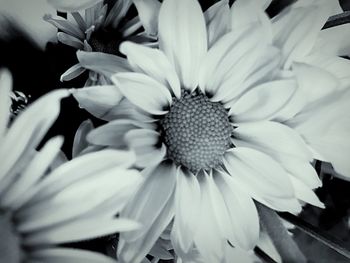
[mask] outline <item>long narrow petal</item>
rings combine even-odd
[[[236,30],[239,28],[245,28],[253,26],[260,26],[262,30],[269,40],[267,41],[272,44],[272,29],[270,20],[263,8],[264,6],[264,1],[258,0],[236,0],[233,4],[231,8],[232,26],[232,30]]]
[[[176,71],[162,51],[152,48],[147,47],[129,42],[123,42],[120,47],[120,51],[127,56],[129,63],[138,71],[140,71],[154,78],[160,82],[164,85],[171,88],[170,90],[179,98],[181,95],[181,89],[179,80]]]
[[[43,231],[48,227],[52,228],[56,225],[62,223],[74,222],[75,218],[83,216],[108,200],[121,190],[128,188],[141,179],[140,174],[134,170],[128,170],[117,167],[102,172],[95,176],[85,179],[85,178],[73,183],[72,184],[61,189],[53,196],[48,197],[46,201],[37,203],[33,205],[26,211],[21,211],[20,216],[18,216],[19,221],[18,226],[18,230],[22,232]]]
[[[171,195],[164,206],[152,225],[142,237],[135,241],[129,243],[127,242],[121,245],[118,249],[117,257],[121,259],[124,262],[140,262],[144,259],[151,249],[164,230],[170,223],[174,216],[174,189],[170,193]],[[121,240],[124,241],[123,238],[126,233],[121,233]]]
[[[127,219],[122,219],[118,218],[114,219],[109,219],[99,218],[97,214],[96,218],[82,220],[78,220],[68,223],[53,226],[48,229],[41,230],[31,233],[24,238],[23,243],[31,246],[40,245],[47,245],[71,242],[75,242],[99,237],[120,232],[129,231],[137,229],[141,226],[137,223]]]
[[[290,177],[292,183],[295,190],[296,197],[300,200],[304,201],[305,202],[321,208],[325,208],[324,204],[322,203],[314,192],[299,179],[293,176]]]
[[[65,188],[71,184],[80,180],[83,178],[87,179],[95,176],[102,172],[118,167],[122,167],[126,168],[131,166],[135,160],[135,154],[129,151],[108,150],[104,150],[87,154],[75,159],[60,166],[47,176],[37,188],[38,191],[28,204],[30,211],[30,205],[44,200]]]
[[[101,86],[92,86],[79,89],[73,89],[72,93],[75,98],[79,103],[80,107],[84,108],[89,112],[96,117],[101,118],[107,114],[111,109],[119,103],[122,98],[122,94],[121,93],[116,86],[112,85],[105,85]]]
[[[293,71],[294,71],[300,87],[304,95],[308,102],[313,102],[333,92],[340,86],[340,82],[334,75],[329,72],[318,67],[302,63],[293,63]]]
[[[60,111],[60,100],[70,94],[67,90],[56,90],[39,98],[17,117],[11,126],[0,148],[0,156],[2,156],[2,163],[0,171],[0,181],[7,173],[16,163],[18,159],[26,149],[35,149],[58,116]]]
[[[243,140],[251,143],[261,147],[273,152],[278,152],[304,159],[310,161],[312,160],[312,156],[305,142],[298,133],[286,125],[277,122],[267,121],[260,121],[262,122],[241,123],[235,130],[235,135],[237,139]]]
[[[124,96],[134,104],[143,110],[152,114],[158,115],[162,115],[166,113],[166,109],[171,105],[172,99],[171,95],[168,89],[163,85],[157,81],[150,77],[144,74],[131,72],[129,73],[119,73],[112,76],[112,80],[119,89]]]
[[[296,88],[296,84],[294,81],[286,80],[280,80],[265,83],[254,88],[249,91],[237,100],[231,108],[230,112],[235,121],[235,122],[248,121],[254,121],[270,119],[281,109],[283,108],[286,103],[290,100]]]
[[[223,257],[223,246],[227,241],[225,237],[221,236],[219,223],[217,219],[211,198],[209,192],[209,188],[208,175],[205,173],[200,181],[201,194],[200,209],[199,219],[197,223],[197,230],[193,237],[194,239],[195,245],[199,252],[202,258],[209,262],[220,262]]]
[[[34,262],[40,262],[61,263],[63,262],[68,263],[116,263],[115,260],[98,253],[86,250],[67,248],[47,248],[43,249],[39,249],[29,254],[28,258]]]
[[[1,141],[7,129],[7,125],[9,120],[10,114],[11,101],[10,97],[10,93],[12,89],[12,77],[9,71],[4,69],[0,71],[0,124],[0,139]]]
[[[164,160],[162,163],[155,167],[146,170],[147,176],[144,183],[138,192],[122,213],[122,216],[129,218],[141,223],[144,226],[139,230],[123,234],[123,238],[128,242],[134,241],[143,236],[153,225],[159,215],[166,205],[174,190],[176,179],[176,169],[174,165]]]
[[[126,72],[131,70],[126,59],[114,55],[98,52],[93,52],[77,51],[77,57],[81,65],[81,66],[104,75],[109,78],[114,74],[118,72]]]
[[[347,88],[350,81],[350,61],[347,59],[341,57],[333,56],[322,53],[317,52],[313,52],[313,53],[303,59],[303,62],[322,68],[334,75],[338,80],[341,84],[341,88]]]
[[[223,0],[218,2],[210,7],[205,11],[204,16],[206,21],[208,37],[208,46],[210,47],[221,37],[225,34],[229,32],[231,22],[229,2],[227,0]]]
[[[83,150],[89,146],[89,145],[86,139],[87,134],[94,128],[92,123],[91,120],[87,120],[83,122],[82,122],[78,128],[75,134],[73,142],[72,151],[72,158],[74,158],[78,156]]]
[[[135,165],[138,167],[143,168],[159,164],[164,158],[166,154],[166,148],[163,143],[159,148],[160,134],[154,130],[144,129],[133,129],[125,134],[124,139],[128,146],[135,152],[136,156],[136,160]]]
[[[146,33],[152,35],[156,35],[158,31],[158,17],[161,4],[158,0],[132,0],[135,5],[138,12],[138,14],[143,26],[145,29]]]
[[[199,80],[199,87],[204,91],[214,96],[215,101],[226,100],[231,99],[240,94],[246,87],[242,83],[248,78],[250,74],[257,70],[256,66],[266,59],[266,50],[273,48],[266,45],[265,37],[259,29],[259,27],[253,27],[251,28],[241,29],[233,31],[225,35],[211,47],[202,64],[200,69]]]
[[[178,73],[182,84],[187,88],[192,90],[198,85],[198,69],[207,50],[207,37],[205,21],[200,5],[196,0],[179,0],[177,1],[167,0],[163,2],[160,10],[159,19],[159,31],[158,33],[160,49],[164,51],[170,61],[174,66]]]
[[[75,11],[84,10],[91,7],[100,2],[102,2],[102,0],[77,0],[73,2],[74,1],[64,0],[48,0],[49,4],[50,4],[56,9],[59,11],[66,12],[71,12]]]
[[[184,253],[188,252],[193,243],[193,235],[196,230],[196,223],[198,219],[199,214],[200,202],[200,189],[198,181],[196,177],[192,173],[185,169],[178,168],[177,181],[175,196],[175,216],[174,223],[177,227],[175,233],[181,249]]]
[[[69,81],[79,76],[87,70],[79,64],[81,63],[77,63],[68,69],[60,76],[60,80],[61,82],[65,81]]]
[[[53,16],[49,14],[46,14],[43,19],[59,29],[60,30],[81,40],[85,38],[84,32],[81,31],[80,28],[75,25],[71,22],[66,19],[59,16]]]
[[[137,128],[143,128],[142,123],[135,121],[127,119],[117,119],[99,127],[91,131],[87,136],[87,140],[91,143],[96,145],[105,146],[112,146],[117,148],[121,148],[127,145],[124,139],[124,135],[130,130]]]
[[[232,176],[232,179],[238,180],[245,188],[252,197],[257,200],[265,203],[274,209],[286,211],[299,211],[301,206],[296,203],[294,191],[288,174],[282,167],[282,166],[269,156],[253,149],[242,147],[237,147],[225,155],[224,164],[226,168]]]
[[[75,37],[70,35],[63,32],[58,32],[57,35],[57,40],[66,45],[68,45],[77,49],[83,49],[84,47],[84,43],[79,39]]]
[[[0,203],[5,207],[12,207],[21,200],[25,192],[37,182],[44,174],[50,166],[54,159],[57,155],[63,143],[63,137],[55,137],[47,142],[41,150],[37,153],[21,175],[16,181],[14,185],[9,188],[2,197]]]
[[[290,7],[285,10],[274,18],[273,17],[272,23],[274,35],[274,44],[281,48],[284,56],[284,67],[289,68],[292,62],[299,60],[308,54],[314,45],[318,34],[330,15],[329,5],[325,4],[325,5],[298,7]]]
[[[254,203],[252,199],[239,185],[236,181],[232,180],[230,176],[225,173],[219,172],[214,178],[214,179],[222,195],[228,212],[230,217],[230,223],[232,228],[232,232],[226,234],[230,234],[230,240],[235,245],[247,250],[254,248],[257,243],[259,236],[259,220],[256,208]]]

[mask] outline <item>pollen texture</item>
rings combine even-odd
[[[194,173],[196,173],[201,170],[206,170],[218,167],[222,162],[223,156],[226,150],[231,147],[231,143],[230,139],[233,129],[230,123],[227,112],[221,103],[217,102],[211,102],[207,96],[199,92],[192,92],[184,91],[180,99],[173,97],[173,102],[169,111],[160,122],[161,126],[163,141],[167,147],[167,152],[168,158],[172,159],[177,165],[181,165],[186,167]]]

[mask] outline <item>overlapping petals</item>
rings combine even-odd
[[[58,244],[73,242],[94,238],[114,233],[137,229],[141,226],[135,221],[115,216],[123,209],[128,199],[142,182],[142,178],[138,171],[129,169],[135,160],[135,155],[129,151],[106,150],[87,154],[65,163],[52,171],[52,163],[59,153],[63,140],[60,136],[50,139],[37,151],[37,147],[59,114],[60,108],[60,100],[66,97],[70,94],[68,90],[56,90],[42,97],[33,103],[9,124],[10,110],[8,100],[11,89],[11,77],[8,71],[2,70],[0,74],[1,111],[1,143],[0,150],[1,154],[0,195],[0,210],[6,212],[5,217],[10,216],[10,222],[14,226],[4,226],[13,228],[19,243],[18,247],[9,248],[19,255],[25,257],[25,261],[62,262],[112,262],[114,261],[101,255],[91,252],[66,248],[54,248]],[[9,258],[5,251],[5,259],[1,254],[1,259],[7,262]],[[83,127],[77,137],[84,137]],[[80,150],[75,147],[75,156]]]

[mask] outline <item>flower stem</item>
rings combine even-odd
[[[306,263],[307,261],[305,257],[286,229],[277,213],[273,210],[260,203],[256,202],[256,204],[262,226],[270,237],[277,250],[282,258],[283,262],[292,263]]]
[[[350,11],[346,11],[344,12],[330,17],[322,29],[325,29],[341,25],[348,23],[350,23]]]
[[[306,222],[300,218],[293,215],[294,214],[286,213],[279,213],[280,216],[285,220],[294,225],[299,229],[305,233],[321,242],[330,248],[334,250],[348,259],[350,259],[350,251],[340,245],[340,241],[329,235],[325,232],[318,228]]]

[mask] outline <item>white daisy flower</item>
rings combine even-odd
[[[52,161],[58,153],[63,141],[61,137],[56,137],[48,141],[39,151],[35,150],[47,131],[58,116],[60,109],[60,100],[70,94],[67,90],[60,90],[54,91],[37,100],[18,116],[8,128],[10,109],[11,76],[8,72],[3,70],[0,74],[0,156],[0,237],[2,241],[0,245],[0,262],[28,262],[116,262],[102,255],[83,250],[59,247],[54,245],[89,239],[117,232],[137,229],[140,225],[134,221],[114,217],[125,205],[127,199],[133,192],[142,179],[137,171],[128,169],[135,158],[131,152],[112,150],[107,150],[85,155],[63,165],[47,174]]]
[[[211,37],[211,28],[224,13],[215,13],[211,8],[203,15],[197,0],[181,1],[165,0],[160,10],[158,34],[159,50],[127,42],[123,43],[120,50],[126,55],[135,72],[124,72],[113,75],[112,79],[126,100],[102,109],[100,99],[86,99],[84,89],[75,91],[75,96],[81,104],[88,104],[88,110],[111,122],[88,133],[88,140],[97,145],[132,148],[136,153],[136,165],[144,170],[145,183],[122,214],[141,221],[144,226],[143,230],[122,234],[117,258],[124,262],[140,262],[149,251],[167,225],[173,220],[173,226],[171,238],[177,254],[185,260],[194,247],[207,262],[223,262],[228,240],[235,247],[248,250],[256,245],[259,235],[259,220],[253,199],[258,201],[275,210],[297,213],[302,209],[298,199],[323,208],[323,206],[311,189],[318,187],[322,184],[311,164],[312,155],[306,143],[297,132],[282,122],[291,114],[287,104],[299,88],[296,79],[277,77],[281,58],[279,50],[271,45],[271,39],[259,22]],[[102,94],[113,94],[111,87]],[[96,109],[92,104],[97,100]],[[138,108],[133,108],[130,102]]]
[[[350,112],[350,96],[349,92],[350,84],[350,61],[340,56],[348,56],[350,43],[350,24],[345,24],[321,30],[325,25],[329,17],[342,12],[339,2],[335,0],[329,1],[318,1],[306,0],[298,1],[273,18],[269,20],[264,12],[264,8],[259,1],[253,0],[245,1],[239,0],[234,3],[231,13],[231,28],[247,26],[257,22],[263,26],[266,34],[270,34],[272,43],[281,49],[281,63],[283,74],[296,77],[300,88],[289,103],[292,120],[285,123],[290,126],[302,135],[313,153],[313,158],[331,163],[340,177],[349,180],[350,176],[350,165],[343,153],[350,151],[350,143],[347,138],[350,132],[350,115],[343,113]],[[255,10],[252,16],[239,16],[242,10]],[[223,6],[222,9],[228,10],[229,6]],[[216,30],[220,29],[220,25]]]
[[[119,52],[119,45],[122,41],[127,40],[137,43],[151,44],[156,41],[157,16],[160,4],[157,0],[141,1],[143,0],[97,1],[65,1],[59,1],[51,0],[50,3],[59,10],[68,11],[68,19],[57,16],[47,15],[43,18],[49,22],[60,30],[57,34],[58,41],[62,43],[83,51],[77,53],[78,63],[67,70],[61,77],[61,81],[68,81],[82,74],[86,69],[90,70],[89,77],[86,86],[109,83],[109,79],[98,73],[109,74],[104,71],[100,72],[92,64],[100,65],[101,61],[109,63],[103,66],[109,70],[124,71],[128,69],[128,65]],[[127,14],[133,3],[137,9],[139,15],[128,21]],[[109,64],[114,64],[111,69]]]

